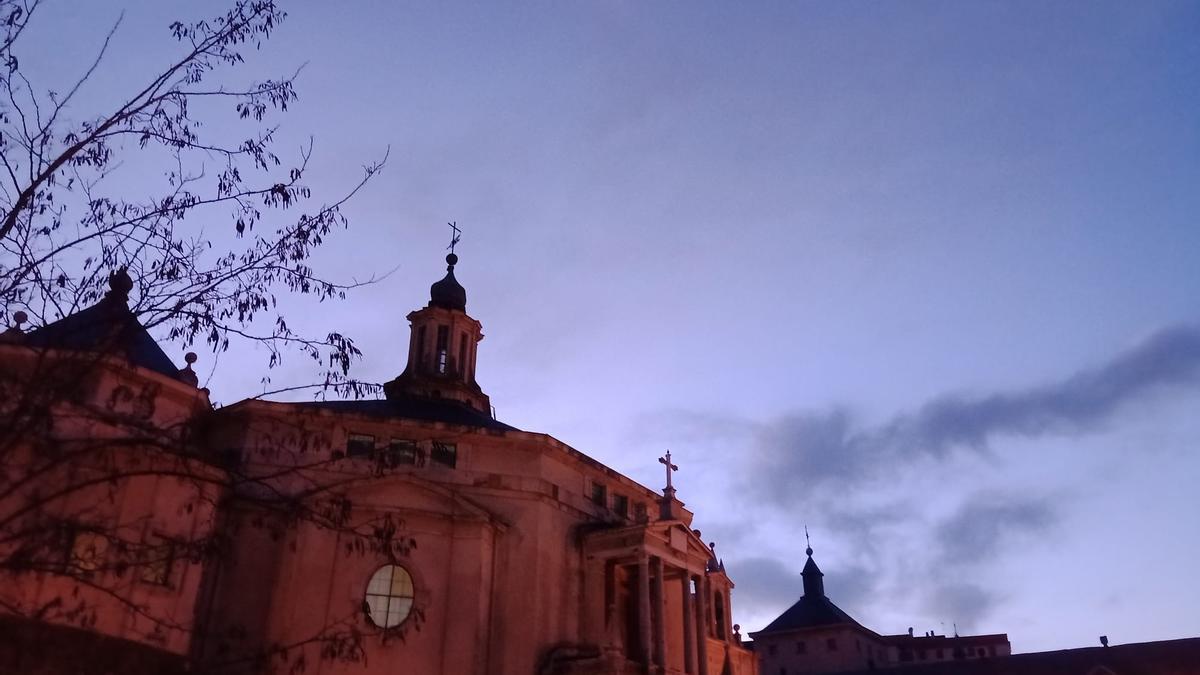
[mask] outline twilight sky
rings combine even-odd
[[[428,285],[442,275],[448,219],[464,228],[458,277],[468,289],[468,312],[484,323],[478,377],[505,422],[558,438],[656,489],[663,481],[655,458],[669,447],[681,466],[676,486],[735,579],[735,620],[756,631],[799,596],[806,522],[831,599],[876,631],[1008,632],[1016,652],[1092,645],[1104,633],[1115,643],[1200,635],[1200,452],[1200,2],[671,2],[411,3],[289,2],[289,20],[233,81],[288,75],[302,63],[299,104],[279,119],[284,151],[315,137],[313,189],[330,198],[354,184],[360,167],[391,149],[388,167],[346,209],[354,224],[319,254],[318,269],[343,280],[393,272],[340,305],[296,306],[293,324],[347,332],[366,353],[356,375],[383,382],[402,370],[408,336],[405,314],[428,301]],[[34,23],[20,63],[42,87],[63,89],[81,72],[124,7],[114,49],[74,110],[82,119],[168,61],[175,52],[166,24],[218,14],[223,3],[150,0],[94,3],[53,0]],[[261,390],[264,355],[246,350],[200,357],[215,397],[226,404]],[[271,374],[273,387],[305,382],[313,371],[297,356]],[[130,166],[126,189],[147,185]]]

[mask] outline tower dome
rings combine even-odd
[[[431,285],[429,306],[461,311],[465,312],[466,298],[465,288],[458,282],[454,275],[454,267],[458,260],[457,254],[451,253],[445,257],[448,264],[446,277]]]

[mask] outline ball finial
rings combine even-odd
[[[813,553],[813,549],[810,546],[806,548],[806,555],[810,556],[811,557]]]
[[[28,320],[28,316],[25,311],[17,310],[13,315],[13,319],[15,324],[18,329]]]
[[[451,253],[446,256],[446,261],[448,265],[452,267],[458,263],[458,257],[455,253]]]
[[[189,352],[185,354],[184,361],[190,366],[198,360],[198,356],[193,352]]]

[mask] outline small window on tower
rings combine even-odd
[[[613,511],[623,517],[627,517],[628,513],[629,501],[627,496],[619,494],[614,494],[613,499]]]
[[[375,444],[375,437],[372,435],[352,433],[348,435],[346,455],[350,457],[364,457],[369,456],[373,453]]]
[[[634,519],[638,522],[646,522],[648,519],[648,509],[646,504],[642,502],[637,502],[634,507]]]
[[[459,353],[458,356],[458,362],[456,365],[456,369],[459,374],[464,373],[466,368],[467,354],[467,341],[466,334],[464,333],[460,335]]]
[[[806,654],[806,645],[804,641],[800,640],[795,643],[796,654],[801,655]]]
[[[596,504],[602,506],[606,506],[607,498],[607,494],[606,487],[602,484],[593,482],[591,488],[591,500]]]
[[[405,439],[400,439],[392,438],[388,448],[387,459],[388,463],[394,466],[399,465],[416,465],[421,463],[419,452],[416,441]]]
[[[836,638],[832,637],[826,639],[826,643],[828,651],[837,651],[838,647]]]
[[[455,468],[457,460],[457,449],[455,444],[437,442],[435,441],[432,446],[431,459],[435,462],[451,468]]]
[[[445,374],[447,371],[447,356],[449,339],[447,326],[438,326],[437,335],[437,357],[436,366],[438,374]]]

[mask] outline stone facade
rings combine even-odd
[[[286,670],[300,659],[308,672],[512,675],[655,673],[706,675],[754,675],[758,663],[732,631],[732,582],[692,526],[693,516],[669,488],[660,495],[548,435],[518,430],[493,419],[489,400],[474,379],[481,324],[465,313],[465,292],[453,277],[453,259],[447,277],[433,286],[429,305],[408,315],[413,327],[407,367],[379,400],[291,403],[249,400],[213,410],[190,367],[174,373],[135,335],[138,351],[99,339],[93,344],[59,344],[51,327],[6,333],[0,351],[7,372],[21,374],[21,364],[57,364],[62,373],[87,373],[44,438],[30,438],[25,461],[37,467],[44,447],[58,452],[111,435],[114,445],[126,442],[121,425],[71,414],[70,406],[103,408],[113,400],[176,452],[158,452],[144,475],[113,480],[53,506],[55,522],[68,524],[68,565],[78,564],[79,549],[91,556],[87,575],[64,573],[65,567],[10,573],[0,586],[0,612],[17,621],[71,630],[154,650],[169,663],[187,663],[194,669],[255,647],[289,646],[287,666],[264,659],[240,666],[245,671]],[[130,541],[214,541],[221,554],[171,555],[147,573],[119,574],[104,546],[86,547],[88,529],[123,532]],[[344,531],[392,528],[404,537],[384,552],[352,546]],[[31,613],[56,597],[84,597],[92,620]],[[314,638],[332,627],[360,637],[353,659],[327,658],[330,645]],[[136,323],[118,296],[94,319]],[[136,441],[114,453],[106,451],[105,462],[142,462]],[[117,331],[102,325],[97,336],[127,335],[127,324]],[[54,472],[30,490],[53,489]],[[310,509],[302,519],[279,503]],[[145,621],[142,616],[169,617],[169,626]],[[171,463],[187,463],[188,472],[172,471]],[[337,497],[353,505],[339,512]],[[0,509],[20,509],[12,499]]]

